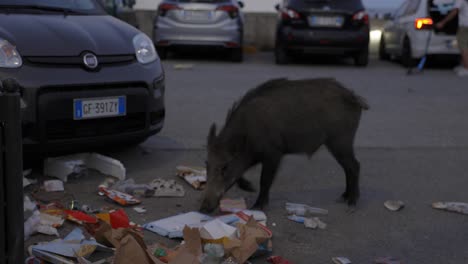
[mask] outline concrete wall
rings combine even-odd
[[[272,50],[274,46],[277,14],[273,13],[245,13],[244,42],[246,46],[253,47],[258,50]],[[136,26],[151,37],[154,35],[152,31],[154,18],[156,11],[142,10],[137,10],[130,13],[122,14],[120,17],[131,24]],[[385,21],[379,19],[371,19],[371,29],[381,29]],[[376,52],[376,45],[374,42],[371,46],[371,52]]]

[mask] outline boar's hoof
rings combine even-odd
[[[356,205],[349,205],[347,210],[345,211],[349,214],[352,214],[356,212],[356,209],[357,211]]]
[[[335,201],[338,203],[345,203],[349,201],[349,198],[347,192],[345,192]]]
[[[238,185],[240,189],[241,189],[248,192],[256,192],[256,191],[251,182],[243,178],[240,178],[237,182]]]
[[[269,203],[264,202],[260,202],[258,201],[250,208],[253,210],[262,210],[266,208],[268,204]]]

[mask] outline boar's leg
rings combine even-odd
[[[329,150],[334,157],[344,170],[346,178],[346,188],[345,192],[341,195],[341,200],[347,201],[349,206],[353,207],[355,206],[360,195],[359,185],[359,181],[360,165],[356,158],[354,153],[352,140],[329,140],[326,144]]]
[[[262,161],[262,169],[260,183],[260,192],[256,202],[253,207],[258,209],[262,209],[268,204],[269,198],[269,192],[277,172],[281,159],[281,154],[271,155]]]
[[[240,189],[241,189],[248,192],[254,192],[256,191],[251,182],[246,179],[243,177],[241,177],[237,182],[238,185]]]

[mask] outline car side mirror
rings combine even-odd
[[[274,6],[277,11],[281,10],[280,9],[280,6],[281,5],[277,4]]]
[[[241,1],[238,1],[239,6],[242,8],[244,8],[245,4]]]

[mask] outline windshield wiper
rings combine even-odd
[[[5,9],[9,10],[14,9],[29,9],[45,11],[58,12],[62,12],[66,16],[69,14],[81,14],[81,13],[75,10],[67,8],[56,7],[37,5],[0,5],[0,9]]]

